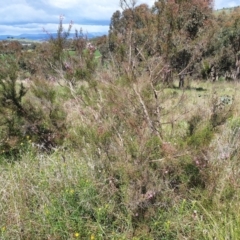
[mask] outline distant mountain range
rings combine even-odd
[[[24,40],[41,41],[47,41],[52,35],[52,37],[56,37],[57,35],[57,33],[52,33],[49,35],[46,33],[42,33],[40,34],[21,34],[16,36],[12,35],[0,35],[0,40]],[[91,32],[93,33],[88,33],[86,34],[89,39],[107,34],[108,33],[100,32]],[[70,34],[69,38],[74,38],[75,34],[73,33],[71,34]]]

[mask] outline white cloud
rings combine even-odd
[[[53,21],[54,19],[54,15],[49,15],[44,11],[40,9],[35,9],[30,6],[22,4],[14,4],[16,5],[11,5],[0,9],[1,23],[7,23],[11,24],[19,22],[44,22],[46,18],[49,21]]]
[[[1,34],[0,35],[12,35],[16,36],[21,34],[23,33],[28,34],[38,34],[47,33],[43,30],[45,29],[48,33],[55,33],[58,28],[58,24],[51,23],[49,24],[45,24],[32,23],[28,24],[21,24],[12,26],[6,25],[0,25],[0,30]],[[94,25],[74,24],[71,32],[74,33],[76,29],[77,30],[83,29],[83,33],[89,33],[94,32],[107,33],[109,29],[109,26],[107,25],[104,26]],[[67,30],[69,25],[67,24],[63,24],[64,29]]]
[[[239,5],[239,2],[237,5],[237,1],[232,1],[228,2],[228,6],[227,4],[228,7],[233,7]]]
[[[6,25],[0,25],[1,34],[0,35],[19,35],[23,33],[43,33],[42,26],[38,24],[24,24],[22,25],[16,25],[12,26]]]
[[[109,27],[109,26],[90,25],[78,24],[74,24],[72,28],[72,30],[73,34],[75,30],[78,30],[82,29],[84,33],[89,32],[104,32],[104,33],[108,31]],[[58,24],[45,24],[44,27],[47,31],[51,33],[56,32],[57,27],[58,29]],[[63,24],[64,29],[67,30],[69,26],[68,24]]]
[[[90,32],[94,31],[99,32],[103,31],[107,33],[109,23],[112,15],[116,10],[120,9],[120,0],[93,0],[89,1],[85,0],[5,0],[7,1],[0,0],[1,4],[0,13],[1,18],[0,21],[0,35],[7,34],[27,33],[31,32],[42,33],[42,27],[45,27],[49,31],[56,31],[60,15],[65,15],[64,23],[69,23],[72,19],[74,23],[73,29],[81,27],[86,31]],[[233,1],[219,0],[215,0],[215,9],[240,5],[240,0]],[[152,6],[156,0],[137,0],[138,4],[147,2],[148,6]]]
[[[64,9],[69,9],[73,8],[77,5],[79,4],[79,0],[44,0],[45,4],[48,4],[54,7]]]

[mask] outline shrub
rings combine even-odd
[[[52,87],[45,82],[40,80],[36,80],[35,83],[28,87],[25,87],[22,83],[17,80],[18,75],[17,72],[18,71],[17,62],[10,58],[4,60],[5,66],[0,77],[0,82],[1,90],[0,88],[1,120],[1,137],[2,141],[1,146],[1,151],[8,152],[18,151],[22,144],[22,140],[26,138],[26,136],[30,136],[32,141],[46,149],[50,149],[61,142],[63,138],[65,130],[65,125],[64,121],[65,115],[60,106],[56,102],[55,96],[56,92],[52,88]]]

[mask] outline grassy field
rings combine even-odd
[[[146,239],[240,239],[239,213],[240,209],[239,172],[239,129],[240,123],[239,114],[240,84],[231,82],[220,82],[214,83],[197,81],[189,82],[187,89],[167,88],[160,84],[156,88],[157,99],[153,93],[147,77],[142,75],[136,83],[127,83],[124,78],[117,78],[109,68],[97,72],[94,83],[82,83],[77,87],[74,97],[67,88],[57,86],[57,98],[67,112],[67,133],[63,146],[55,148],[51,154],[36,150],[31,135],[22,140],[22,151],[17,157],[9,158],[2,152],[0,159],[0,187],[1,191],[0,239]],[[152,131],[151,123],[158,128],[157,132]],[[231,99],[226,103],[222,100]]]
[[[94,52],[95,58],[100,58],[101,56],[101,54],[99,50],[97,50]],[[72,50],[68,51],[68,52],[70,56],[73,56],[77,53],[75,51]]]
[[[144,5],[135,12],[139,18],[130,18],[127,4],[126,12],[120,16],[118,12],[113,16],[109,35],[95,41],[102,54],[92,49],[84,50],[88,41],[80,36],[67,50],[64,46],[69,32],[65,32],[60,18],[58,33],[50,42],[25,47],[23,51],[20,45],[3,44],[0,62],[0,240],[80,239],[87,240],[176,240],[221,240],[240,239],[240,180],[239,176],[240,142],[240,81],[227,81],[227,68],[233,80],[237,78],[235,47],[232,43],[237,40],[237,13],[232,15],[234,21],[229,21],[229,26],[222,24],[224,20],[208,17],[204,3],[191,9],[191,14],[185,11],[185,4],[191,8],[191,3],[179,1],[179,8],[170,2],[156,7],[157,15]],[[184,87],[179,88],[178,77],[185,77]],[[218,81],[211,82],[209,78],[216,76],[220,76]],[[169,27],[175,34],[164,34]],[[162,13],[157,7],[165,6]],[[195,11],[200,19],[194,20]],[[130,26],[123,32],[124,25]],[[78,49],[78,53],[69,49]],[[139,20],[143,20],[139,27]],[[145,36],[147,29],[149,36]],[[177,11],[180,15],[175,17]]]

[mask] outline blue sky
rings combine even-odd
[[[82,28],[85,32],[108,32],[109,21],[114,11],[119,10],[119,0],[90,0],[92,1],[84,0],[0,0],[1,5],[0,12],[0,35],[17,35],[23,33],[43,33],[42,29],[44,28],[50,32],[56,32],[56,31],[60,14],[65,16],[64,23],[68,24],[71,20],[74,22],[73,29],[78,29]],[[240,0],[231,1],[225,0],[215,0],[215,9],[240,5]],[[137,0],[137,3],[146,3],[152,7],[154,0]]]

